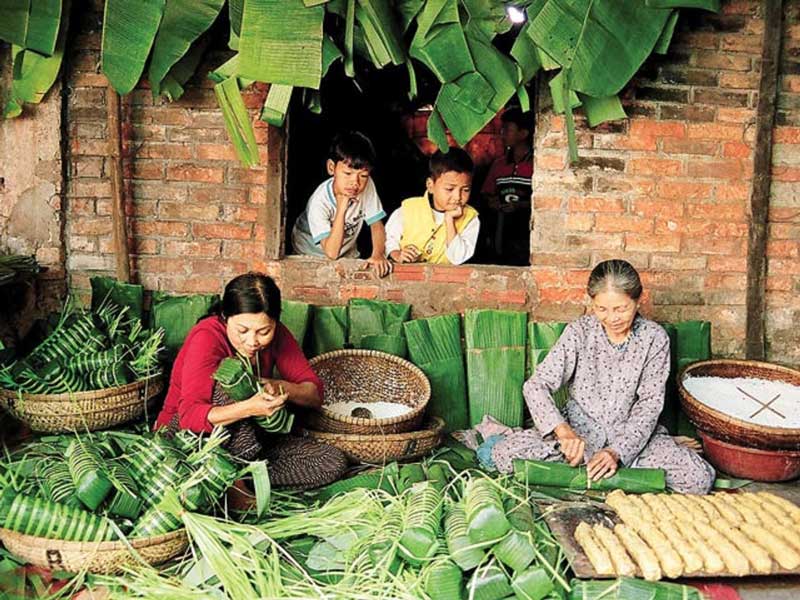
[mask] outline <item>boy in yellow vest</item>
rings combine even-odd
[[[433,154],[429,162],[430,175],[427,179],[425,195],[404,200],[399,208],[392,213],[386,225],[386,252],[390,259],[398,263],[427,262],[435,264],[462,264],[472,257],[477,242],[480,226],[477,211],[467,204],[470,195],[473,167],[473,161],[463,149],[451,147],[446,154],[439,151]]]

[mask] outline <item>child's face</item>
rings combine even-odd
[[[343,161],[339,161],[335,162],[329,159],[326,164],[328,174],[333,176],[333,188],[335,196],[345,196],[348,198],[355,198],[364,191],[369,181],[370,175],[370,169],[366,168],[356,169],[349,164]]]
[[[448,171],[440,175],[435,181],[429,177],[426,183],[428,193],[432,196],[434,207],[436,210],[445,212],[466,205],[469,199],[471,187],[472,174],[453,171]]]

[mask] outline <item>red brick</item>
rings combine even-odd
[[[717,119],[719,122],[736,123],[747,123],[755,120],[755,111],[748,108],[736,108],[719,106],[717,112]]]
[[[734,54],[724,54],[717,51],[701,51],[693,54],[691,63],[695,66],[713,69],[740,71],[748,71],[751,67],[751,60],[749,56]]]
[[[262,188],[254,188],[249,191],[249,203],[256,205],[267,205],[267,196],[266,189]]]
[[[395,264],[393,270],[392,276],[394,280],[401,281],[425,281],[426,279],[425,269],[424,265],[418,264]]]
[[[563,202],[564,198],[560,196],[550,196],[540,195],[534,192],[533,198],[533,202],[535,210],[560,210]]]
[[[581,303],[585,301],[586,297],[585,288],[574,288],[552,287],[542,288],[538,289],[539,303]]]
[[[148,109],[143,112],[152,114],[152,121],[157,124],[175,126],[187,127],[192,123],[192,119],[187,110],[176,106],[171,108],[168,104],[153,108],[152,110]]]
[[[772,258],[800,258],[800,241],[796,240],[767,240],[767,255]]]
[[[480,297],[481,301],[490,303],[494,302],[502,304],[508,304],[525,305],[527,301],[527,292],[524,290],[508,290],[502,291],[482,290]]]
[[[472,268],[464,266],[433,266],[430,280],[431,282],[452,283],[458,283],[462,284],[466,283],[471,279],[474,272]]]
[[[795,277],[791,276],[774,276],[767,274],[765,289],[769,291],[774,291],[791,292],[795,291]]]
[[[744,130],[742,126],[732,124],[706,123],[690,123],[688,126],[688,137],[691,139],[714,139],[739,141],[743,140]]]
[[[665,139],[662,144],[662,148],[665,153],[672,154],[680,154],[703,155],[713,156],[717,154],[719,150],[719,146],[717,142],[701,141],[696,141],[677,139]]]
[[[554,153],[546,153],[540,152],[535,155],[536,169],[560,171],[564,169],[567,164],[566,155],[564,152]]]
[[[537,267],[557,266],[566,268],[577,267],[586,267],[590,265],[592,256],[589,252],[568,251],[570,252],[535,252],[532,258],[532,263],[535,269]]]
[[[569,198],[568,205],[570,213],[583,212],[623,212],[625,207],[622,199],[610,197],[590,197],[573,197]]]
[[[627,172],[634,174],[658,175],[662,176],[675,175],[680,175],[683,170],[683,166],[682,162],[678,160],[660,159],[650,157],[645,158],[630,158],[627,163],[628,167]]]
[[[353,298],[376,299],[378,296],[380,288],[376,286],[347,286],[340,289],[340,298],[344,301],[348,301]]]
[[[163,254],[167,256],[192,257],[214,258],[220,256],[220,242],[189,242],[167,241],[164,246]]]
[[[794,258],[786,260],[770,258],[768,261],[768,273],[775,275],[779,275],[783,274],[796,275],[800,274],[800,261]]]
[[[145,143],[136,153],[136,158],[173,159],[190,159],[192,156],[191,147],[184,144],[158,143]]]
[[[225,258],[250,260],[254,257],[264,253],[264,244],[249,240],[244,241],[238,240],[224,240],[222,247],[222,256]]]
[[[651,252],[676,252],[680,250],[680,237],[675,235],[637,234],[627,234],[625,240],[625,250],[634,252],[638,251]]]
[[[715,254],[731,256],[744,256],[746,249],[746,239],[738,239],[709,237],[689,238],[688,237],[683,239],[682,249],[684,252],[701,254]]]
[[[249,239],[253,236],[252,225],[224,224],[192,224],[192,232],[195,238],[222,239]]]
[[[752,150],[750,146],[742,142],[727,142],[723,144],[723,157],[744,158],[750,158],[752,154]]]
[[[649,233],[653,231],[653,219],[636,216],[626,215],[608,215],[598,214],[596,218],[594,230],[600,232],[620,232]]]
[[[749,200],[751,187],[750,183],[731,183],[729,184],[717,184],[715,187],[715,198],[719,201],[729,202],[732,201]]]
[[[746,277],[740,274],[734,275],[719,273],[708,273],[705,278],[705,284],[707,289],[743,289],[746,285]]]
[[[226,277],[231,277],[249,271],[249,262],[214,259],[200,259],[188,261],[189,265],[189,272],[194,275],[215,275]]]
[[[566,229],[572,231],[589,231],[592,229],[594,222],[594,213],[571,213],[566,216]]]
[[[212,293],[219,293],[222,288],[223,282],[221,277],[207,276],[202,277],[194,276],[188,277],[160,277],[160,290],[176,293],[190,294],[203,293],[207,294]]]
[[[216,205],[208,205],[186,203],[159,203],[159,217],[164,219],[183,220],[193,221],[196,220],[216,220],[219,216],[219,207]]]
[[[196,147],[196,155],[198,159],[211,160],[217,160],[234,161],[238,160],[235,150],[232,144],[228,143],[229,144],[198,144]]]
[[[583,233],[579,234],[566,235],[566,243],[569,248],[578,249],[605,250],[616,250],[622,248],[623,236],[617,233]]]
[[[630,133],[631,137],[640,136],[651,136],[669,138],[682,138],[686,137],[686,124],[679,121],[659,121],[635,119],[630,122]]]
[[[800,127],[775,127],[773,134],[773,140],[775,143],[796,144],[800,144]]]
[[[255,184],[267,184],[267,172],[265,168],[255,167],[250,169],[236,168],[229,168],[229,181],[232,183]]]
[[[136,259],[138,271],[150,273],[162,273],[170,276],[174,276],[183,274],[187,274],[187,268],[190,262],[182,258],[170,258],[143,256]]]
[[[177,181],[189,181],[209,183],[223,183],[224,171],[222,168],[203,167],[190,164],[184,164],[177,166],[171,166],[167,168],[167,179]]]
[[[744,35],[736,33],[722,36],[720,43],[720,50],[727,51],[745,53],[749,53],[755,55],[760,55],[762,46],[762,37],[755,35]]]
[[[692,177],[708,178],[727,179],[734,179],[741,178],[743,174],[743,162],[737,159],[704,160],[694,159],[688,162],[688,174]]]
[[[223,206],[222,220],[229,222],[231,221],[241,223],[253,223],[257,221],[259,217],[259,209],[254,207],[230,206]]]
[[[602,134],[594,134],[594,140],[593,147],[601,149],[624,150],[653,151],[657,150],[657,138],[654,136],[640,135],[636,136],[630,135]],[[561,142],[563,146],[563,140]]]
[[[800,181],[800,167],[778,166],[773,166],[772,171],[772,178],[777,181],[786,182],[796,182]]]
[[[108,142],[105,140],[98,140],[74,138],[70,141],[70,151],[72,156],[108,156]]]
[[[686,234],[694,237],[698,236],[712,235],[715,230],[715,225],[712,221],[704,220],[686,219],[675,218],[671,219],[657,219],[655,225],[655,234],[673,235]]]
[[[712,188],[711,184],[681,181],[682,180],[665,180],[658,183],[657,190],[658,194],[665,198],[678,200],[695,199],[703,199],[711,197]]]
[[[318,301],[323,300],[331,300],[331,294],[329,288],[314,286],[296,286],[291,289],[292,295],[292,299],[305,300],[314,300]]]
[[[242,204],[247,201],[248,194],[248,190],[243,189],[212,187],[198,187],[189,189],[189,198],[193,203],[204,204],[208,203],[221,205]]]
[[[759,86],[759,74],[750,72],[749,73],[735,72],[721,72],[719,78],[719,84],[721,88],[742,89],[757,90]]]
[[[661,255],[652,255],[650,269],[656,270],[679,271],[704,271],[707,263],[708,257],[703,256]]]
[[[89,72],[75,72],[72,80],[72,84],[75,88],[84,87],[93,87],[106,88],[108,85],[108,81],[104,74]]]
[[[188,224],[179,222],[169,221],[147,221],[135,220],[132,225],[135,234],[143,236],[185,237],[189,231]]]
[[[728,272],[746,272],[747,268],[747,261],[746,257],[708,256],[708,270],[715,272],[721,271]]]
[[[138,160],[133,161],[133,179],[156,180],[161,180],[164,176],[164,166],[162,162],[153,160],[136,159]]]
[[[112,230],[112,224],[110,219],[104,218],[100,219],[96,218],[80,218],[72,221],[70,228],[70,234],[90,236],[93,235],[110,235]]]
[[[684,204],[670,199],[658,198],[653,200],[645,199],[638,199],[634,201],[631,213],[644,217],[655,217],[670,218],[681,217],[684,213]]]
[[[722,220],[738,221],[745,220],[746,216],[744,204],[735,204],[729,203],[725,204],[711,203],[689,203],[687,206],[687,214],[690,218],[707,219],[711,222],[716,222]]]

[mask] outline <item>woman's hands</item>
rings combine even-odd
[[[587,476],[593,481],[597,481],[603,478],[607,478],[612,476],[616,473],[618,466],[619,458],[615,451],[610,448],[605,448],[593,454],[594,455],[587,464]]]
[[[250,416],[257,417],[270,417],[284,406],[288,398],[288,394],[284,393],[271,393],[265,386],[264,390],[257,393],[248,400]]]
[[[573,467],[578,465],[583,461],[585,448],[585,441],[579,436],[575,432],[568,423],[563,423],[555,428],[554,432],[560,445],[560,449],[566,460]]]

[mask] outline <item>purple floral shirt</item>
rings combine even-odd
[[[542,436],[549,434],[560,424],[567,421],[586,442],[586,457],[607,446],[616,451],[623,465],[629,466],[643,449],[654,432],[664,403],[665,386],[670,370],[669,336],[659,324],[636,315],[629,338],[623,344],[615,345],[610,342],[601,323],[593,316],[585,316],[569,324],[558,341],[524,386],[524,396],[536,427]],[[552,393],[568,383],[569,399],[562,414],[553,402]]]

